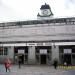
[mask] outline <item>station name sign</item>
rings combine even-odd
[[[47,49],[40,49],[40,54],[47,54]]]
[[[27,43],[27,46],[37,46],[37,43]]]
[[[72,53],[72,49],[64,49],[64,53],[67,54]]]
[[[18,53],[23,53],[23,55],[25,50],[22,49],[18,49]]]

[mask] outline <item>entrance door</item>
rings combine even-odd
[[[20,55],[19,58],[21,60],[21,64],[24,64],[24,55]]]
[[[64,63],[66,61],[68,65],[71,65],[71,54],[64,54]]]
[[[46,64],[46,55],[41,55],[41,64]]]

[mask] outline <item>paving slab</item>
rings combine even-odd
[[[70,67],[70,69],[64,68],[60,68],[54,69],[54,67],[49,65],[50,66],[46,65],[21,65],[21,66],[20,70],[18,65],[12,65],[11,68],[11,72],[5,72],[5,68],[4,65],[0,65],[0,75],[69,75],[70,74],[68,70],[72,70],[71,69]],[[71,72],[72,71],[70,71],[70,72]],[[75,73],[74,72],[74,74],[75,74]]]

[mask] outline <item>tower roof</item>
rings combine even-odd
[[[45,5],[42,5],[40,9],[50,9],[50,6],[49,5],[45,3]]]

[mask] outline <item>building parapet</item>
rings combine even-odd
[[[31,25],[44,24],[50,24],[54,23],[52,24],[59,23],[71,24],[75,24],[75,17],[71,17],[73,18],[55,18],[48,20],[50,19],[46,20],[36,20],[26,21],[22,21],[12,22],[0,23],[0,27],[15,26],[19,26],[26,25]]]

